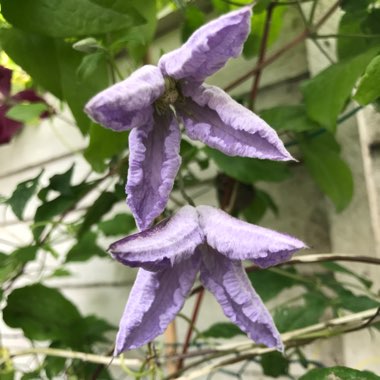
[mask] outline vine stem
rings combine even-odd
[[[258,59],[257,64],[260,67],[264,62],[269,39],[271,22],[274,9],[273,3],[270,3],[268,7],[264,27],[263,36],[261,41],[259,55]],[[249,99],[248,106],[249,109],[253,109],[255,100],[256,100],[258,90],[262,72],[262,67],[256,73],[253,82]]]
[[[340,5],[340,0],[336,1],[329,9],[321,18],[312,28],[307,28],[288,43],[267,57],[262,63],[258,63],[255,68],[250,71],[244,75],[234,81],[223,89],[227,92],[234,88],[246,80],[253,75],[257,75],[257,73],[263,69],[271,64],[279,58],[285,53],[312,35],[327,21]]]
[[[378,307],[364,311],[333,319],[306,327],[288,332],[281,335],[281,339],[286,347],[291,347],[304,345],[308,344],[317,339],[326,339],[336,335],[361,330],[377,322],[379,311]],[[203,363],[221,356],[222,352],[226,355],[233,355],[233,358],[224,359],[212,364],[193,371],[186,375],[179,377],[180,373],[174,374],[164,379],[191,380],[213,373],[220,368],[267,353],[276,351],[276,348],[263,348],[247,342],[237,342],[239,343],[228,344],[221,346],[216,350],[220,352],[205,357],[198,361],[191,364],[182,370],[182,374],[186,370],[196,367]]]

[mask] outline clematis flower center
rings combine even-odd
[[[166,112],[169,108],[172,105],[176,102],[181,95],[176,82],[173,78],[167,76],[164,78],[165,84],[165,90],[163,94],[163,95],[156,100],[154,104],[156,111],[160,114],[162,114]]]

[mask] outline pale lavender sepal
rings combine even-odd
[[[161,214],[166,205],[174,183],[175,178],[181,163],[181,158],[179,154],[180,140],[181,136],[179,127],[171,112],[162,115],[154,114],[153,119],[145,125],[132,130],[129,137],[130,154],[129,159],[129,167],[126,188],[127,198],[127,202],[136,220],[138,227],[143,230],[149,227],[157,216]]]
[[[164,79],[162,73],[156,66],[150,65],[146,65],[137,70],[125,80],[114,85],[101,92],[91,99],[85,107],[85,110],[94,121],[108,128],[118,131],[123,131],[144,125],[151,119],[153,112],[153,108],[152,103],[160,97],[164,93],[165,87]]]
[[[187,97],[182,105],[177,107],[183,120],[186,131],[190,138],[201,141],[207,145],[217,149],[230,156],[239,156],[284,161],[293,159],[274,130],[263,120],[258,116],[232,99],[229,95],[217,87],[206,85],[183,85],[183,92]]]
[[[122,239],[112,244],[109,249],[112,256],[117,260],[126,265],[134,267],[138,266],[147,269],[158,269],[174,265],[179,261],[186,259],[195,251],[196,247],[204,242],[204,237],[198,222],[198,214],[195,208],[190,206],[185,206],[179,210],[176,214],[153,227]]]
[[[221,210],[208,206],[198,206],[197,210],[200,216],[199,218],[201,227],[205,235],[206,239],[208,245],[220,253],[232,260],[251,260],[256,264],[264,268],[280,263],[289,259],[294,252],[306,247],[303,242],[291,236],[258,226],[246,222],[233,217]]]
[[[224,15],[206,24],[194,32],[187,42],[181,47],[162,56],[158,64],[163,73],[178,80],[184,78],[190,81],[202,81],[223,67],[229,58],[236,57],[240,55],[245,41],[250,30],[250,21],[252,12],[250,7],[245,7],[238,10]]]
[[[120,322],[119,330],[116,341],[115,356],[126,350],[137,348],[149,342],[159,335],[163,333],[169,324],[175,317],[182,307],[188,295],[195,280],[196,275],[199,269],[199,256],[192,256],[190,259],[179,262],[172,268],[165,269],[157,272],[151,272],[141,269],[139,271]]]
[[[203,284],[215,297],[221,306],[226,316],[253,340],[258,343],[261,343],[269,347],[275,347],[281,351],[283,350],[283,346],[280,335],[276,327],[270,314],[260,298],[252,287],[240,261],[232,261],[209,248],[202,248],[202,260],[200,270],[200,279]]]

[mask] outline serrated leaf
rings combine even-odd
[[[320,128],[320,126],[315,122],[309,119],[306,112],[305,105],[301,104],[299,105],[279,106],[264,110],[260,112],[260,116],[273,128],[278,131],[283,131],[302,132]]]
[[[267,353],[261,356],[261,367],[262,365],[264,375],[269,376],[276,378],[282,375],[287,375],[289,372],[289,361],[282,353],[275,351],[277,352],[273,352]]]
[[[116,6],[117,0],[105,2],[101,0],[97,1],[81,0],[2,0],[2,14],[8,22],[18,28],[29,32],[36,33],[56,38],[61,36],[61,38],[86,35],[93,35],[102,34],[144,23],[144,18],[131,6],[126,5],[125,12],[120,12],[121,8]]]
[[[353,179],[351,171],[347,164],[341,159],[338,153],[326,145],[317,138],[306,140],[301,142],[300,146],[303,153],[304,161],[306,167],[311,175],[314,179],[321,190],[324,193],[330,198],[335,205],[337,211],[339,212],[345,209],[349,204],[353,195]]]
[[[103,192],[95,201],[87,211],[84,218],[83,222],[77,234],[77,237],[80,238],[84,235],[83,234],[89,230],[91,226],[99,222],[103,215],[104,215],[110,211],[115,203],[119,200],[117,196],[110,192]]]
[[[129,132],[116,132],[102,127],[96,124],[92,124],[90,130],[90,142],[84,153],[84,156],[91,166],[94,171],[99,172],[103,172],[108,167],[107,160],[120,153],[126,149],[128,145],[128,140]]]
[[[338,367],[324,368],[317,368],[313,369],[306,374],[300,377],[299,380],[380,380],[380,377],[371,372],[367,371],[361,371],[353,369],[346,367],[336,366]]]
[[[318,123],[331,132],[335,131],[337,123],[337,119],[350,95],[357,80],[370,61],[377,53],[379,49],[372,49],[352,58],[344,60],[338,63],[331,65],[311,79],[305,82],[302,87],[302,90],[305,101],[306,109],[309,118]]]
[[[273,161],[242,157],[234,157],[228,156],[216,150],[207,147],[204,150],[208,156],[214,160],[219,169],[231,177],[248,184],[262,180],[263,181],[278,182],[289,178],[291,173],[285,163],[282,163]]]
[[[98,225],[99,230],[106,236],[126,235],[136,228],[136,224],[132,215],[124,213],[125,214],[119,214],[115,215],[112,219],[100,222]]]
[[[231,323],[217,323],[215,324],[214,324],[206,330],[200,333],[200,336],[204,338],[221,338],[226,339],[234,337],[240,335],[245,335],[237,326]]]
[[[23,217],[23,213],[26,206],[31,197],[34,195],[38,186],[39,179],[43,172],[43,169],[35,178],[19,183],[16,188],[11,197],[7,201],[17,218],[21,220]]]
[[[72,340],[77,340],[70,333],[81,318],[77,308],[61,294],[58,290],[46,287],[40,284],[36,284],[14,290],[8,297],[7,304],[3,311],[3,317],[5,322],[9,327],[22,329],[26,337],[33,340],[59,340],[71,343]]]
[[[101,257],[106,256],[105,251],[98,246],[96,242],[97,235],[92,232],[88,232],[82,236],[74,245],[67,254],[66,258],[66,262],[86,261],[95,256]]]
[[[48,109],[47,104],[42,102],[38,103],[20,103],[13,106],[7,111],[6,116],[11,119],[24,123],[30,123],[39,119],[41,114]]]
[[[369,104],[375,100],[380,97],[380,55],[372,60],[367,67],[365,72],[360,81],[356,92],[353,98],[359,103],[363,105]]]

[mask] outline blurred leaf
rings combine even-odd
[[[294,330],[318,323],[320,319],[329,305],[328,300],[323,297],[320,293],[312,292],[307,292],[304,297],[304,306],[280,306],[275,309],[273,318],[278,329],[281,333]]]
[[[344,161],[340,158],[339,154],[317,138],[312,139],[303,140],[300,145],[303,154],[305,165],[311,175],[314,179],[321,190],[324,193],[333,201],[338,212],[344,210],[349,204],[353,195],[353,180],[351,170]]]
[[[272,352],[261,355],[261,367],[262,365],[264,375],[269,376],[276,378],[282,375],[287,375],[289,372],[289,361],[281,352],[275,351],[277,352]]]
[[[259,13],[262,12],[267,9],[268,5],[270,4],[272,0],[257,0],[254,5],[253,10],[255,13]]]
[[[326,262],[321,265],[331,271],[341,273],[347,274],[355,278],[363,284],[366,288],[370,288],[371,287],[373,282],[366,278],[362,276],[361,276],[354,272],[341,265],[334,262]]]
[[[206,147],[204,150],[208,156],[214,160],[219,169],[231,177],[236,179],[244,183],[253,183],[262,180],[262,181],[279,182],[289,178],[291,173],[285,163],[282,163],[273,161],[242,157],[234,157],[228,156],[216,150]]]
[[[276,297],[282,291],[293,286],[298,285],[297,281],[290,277],[283,275],[276,271],[269,269],[264,270],[259,270],[248,273],[248,277],[252,285],[263,301],[266,302]],[[293,270],[286,269],[285,272],[293,273]]]
[[[72,273],[68,270],[64,268],[58,268],[48,277],[61,277],[72,276]]]
[[[103,192],[95,201],[87,211],[82,224],[77,234],[77,237],[80,238],[84,235],[83,234],[89,230],[91,226],[95,224],[101,220],[102,216],[109,212],[112,208],[115,203],[119,200],[113,193],[109,192]]]
[[[94,315],[90,315],[82,319],[78,328],[82,337],[81,342],[86,346],[91,346],[96,343],[102,342],[106,342],[107,340],[104,335],[108,331],[116,330],[116,327],[112,325],[106,321]]]
[[[89,79],[87,78],[91,77],[100,65],[105,61],[106,57],[106,53],[103,51],[97,51],[97,52],[86,55],[83,57],[81,62],[79,66],[78,65],[77,73],[78,77],[84,80]]]
[[[70,44],[57,39],[54,39],[21,31],[14,28],[9,29],[1,29],[0,36],[2,46],[6,53],[32,77],[35,82],[39,84],[58,98],[67,102],[71,110],[82,133],[86,133],[91,123],[89,119],[83,110],[85,103],[95,94],[107,87],[108,83],[108,74],[106,60],[99,61],[96,69],[91,74],[84,78],[78,76],[77,71],[83,58],[83,54],[74,50]]]
[[[100,222],[98,225],[99,230],[106,236],[127,235],[136,228],[135,222],[133,216],[130,214],[122,213],[124,214],[119,214],[115,215],[112,219]]]
[[[380,55],[374,58],[368,65],[364,74],[360,80],[357,90],[353,98],[361,104],[365,105],[374,101],[380,97]]]
[[[245,335],[237,326],[231,323],[216,323],[211,326],[205,331],[201,332],[200,335],[203,338],[221,338],[226,339],[234,337],[240,335]]]
[[[367,9],[369,5],[375,1],[377,0],[342,0],[340,5],[342,9],[346,12],[352,12],[363,11]]]
[[[259,53],[261,43],[263,35],[265,21],[266,19],[267,11],[264,11],[268,5],[266,0],[262,0],[261,3],[256,5],[255,8],[258,7],[259,11],[253,13],[251,24],[251,31],[244,45],[243,54],[245,58],[251,58],[255,56]],[[267,47],[269,47],[276,41],[280,34],[282,27],[283,19],[283,15],[286,7],[281,6],[279,7],[275,7],[272,14],[270,31],[267,43]]]
[[[74,163],[66,172],[52,176],[49,181],[49,185],[47,189],[56,191],[63,195],[67,195],[69,196],[73,194],[73,189],[71,185],[71,182],[74,169]]]
[[[268,209],[272,210],[277,216],[278,212],[278,209],[271,196],[266,192],[259,190],[255,188],[253,201],[243,210],[243,215],[246,220],[251,223],[257,223],[265,214]]]
[[[221,14],[226,13],[230,11],[230,4],[223,0],[212,0],[212,4],[215,11],[219,14]]]
[[[143,23],[144,19],[129,2],[124,2],[116,0],[112,1],[92,0],[67,0],[63,1],[57,0],[1,0],[1,6],[2,14],[8,22],[18,28],[26,31],[45,35],[51,37],[68,37],[97,34],[102,34]]]
[[[3,311],[4,322],[10,327],[15,328],[21,328],[28,339],[39,340],[59,340],[70,343],[75,338],[71,334],[73,327],[77,324],[81,317],[76,307],[61,294],[58,290],[46,287],[40,284],[36,284],[14,290],[8,297],[7,304]]]
[[[82,236],[74,245],[67,254],[66,258],[66,262],[86,261],[93,257],[97,256],[101,257],[106,256],[105,251],[99,247],[96,243],[97,235],[92,232],[88,232]]]
[[[195,6],[190,5],[185,8],[184,17],[184,22],[181,29],[181,39],[184,43],[190,37],[192,33],[204,24],[206,20],[203,12]]]
[[[39,119],[41,114],[48,109],[47,104],[42,102],[38,103],[20,103],[13,106],[7,111],[6,116],[11,119],[24,123],[29,123]]]
[[[331,132],[335,131],[338,117],[351,93],[354,86],[357,80],[369,62],[379,50],[376,48],[349,59],[331,65],[311,79],[303,83],[302,91],[304,96],[307,113],[310,118],[324,127]]]
[[[43,169],[35,178],[33,178],[25,181],[18,184],[15,190],[11,196],[6,202],[9,204],[17,218],[21,220],[23,219],[23,213],[26,206],[31,197],[35,194],[38,185],[39,179],[43,172]]]
[[[299,104],[300,105],[279,106],[264,110],[260,112],[260,116],[273,128],[278,131],[283,131],[302,132],[311,130],[316,129],[320,127],[317,123],[309,119],[306,113],[305,105]]]
[[[7,281],[13,278],[17,274],[18,274],[24,265],[26,263],[35,259],[39,247],[33,246],[25,246],[17,249],[9,254],[4,254],[0,253],[0,285]]]
[[[324,368],[316,368],[311,370],[306,374],[299,378],[299,380],[339,380],[337,379],[346,380],[380,380],[380,377],[371,372],[367,371],[361,371],[345,367],[338,367]]]
[[[91,166],[94,171],[99,172],[103,172],[108,167],[107,160],[120,153],[127,148],[129,132],[116,132],[102,127],[96,124],[92,124],[90,130],[90,142],[84,153],[84,156]]]

